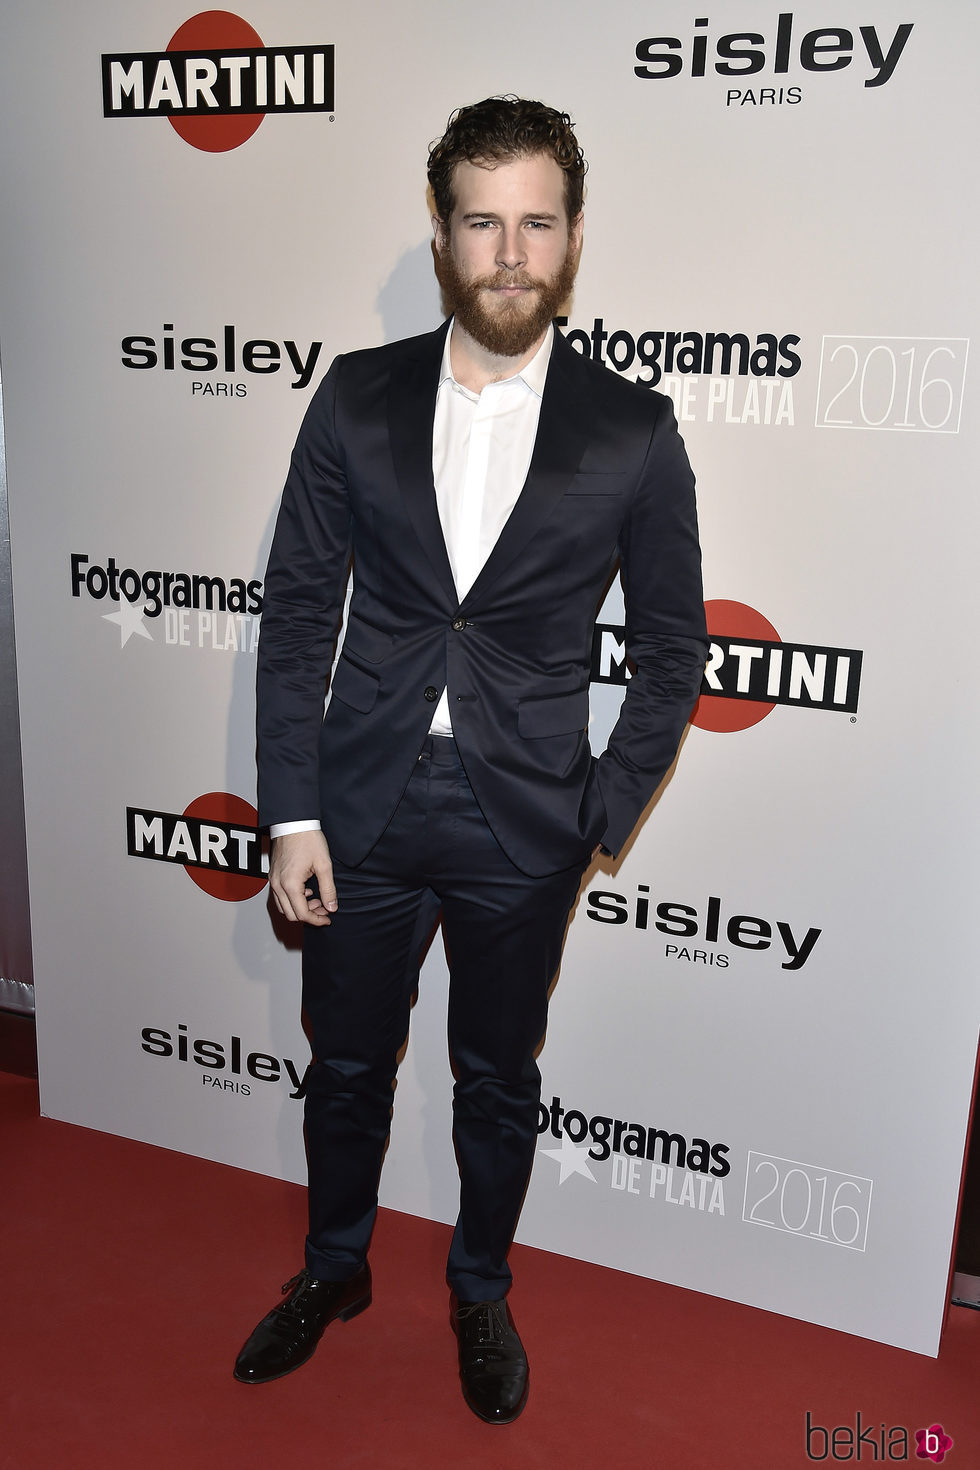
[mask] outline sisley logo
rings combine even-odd
[[[851,30],[837,26],[815,28],[801,33],[793,13],[780,13],[774,30],[734,32],[713,36],[709,17],[693,20],[694,34],[688,37],[662,36],[640,40],[636,45],[634,75],[643,80],[667,80],[686,73],[693,78],[702,78],[713,72],[722,77],[737,79],[768,73],[780,78],[797,69],[816,75],[843,70],[853,65],[864,70],[864,87],[875,88],[885,85],[893,76],[913,29],[912,22],[898,25],[893,36],[879,35],[876,25],[860,25],[857,38]],[[779,100],[800,101],[800,95]]]
[[[174,1032],[158,1027],[144,1027],[141,1032],[141,1049],[148,1055],[196,1065],[200,1070],[201,1085],[213,1091],[229,1092],[246,1097],[253,1091],[249,1081],[286,1084],[291,1099],[298,1100],[305,1095],[306,1085],[305,1072],[291,1059],[255,1051],[244,1051],[242,1038],[236,1035],[221,1041],[193,1036],[186,1023],[180,1022]]]
[[[761,916],[727,912],[719,895],[709,895],[702,906],[651,896],[651,885],[639,883],[634,900],[622,893],[595,889],[587,894],[586,917],[594,922],[614,926],[631,925],[636,929],[666,936],[665,958],[727,970],[734,958],[717,946],[725,943],[740,951],[773,951],[786,957],[780,960],[782,970],[793,972],[802,970],[823,930],[809,925],[805,933],[784,920],[771,921]]]
[[[183,371],[192,375],[191,396],[245,397],[248,393],[246,383],[205,380],[203,375],[218,373],[232,376],[239,372],[265,376],[283,371],[292,378],[290,388],[300,391],[309,385],[323,346],[321,341],[313,340],[307,348],[290,339],[277,340],[248,338],[240,341],[236,325],[227,323],[212,335],[175,336],[174,322],[164,322],[160,333],[124,336],[120,342],[122,366],[132,370],[146,372],[160,367],[166,372]]]

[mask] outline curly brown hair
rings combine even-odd
[[[566,210],[570,222],[578,216],[583,207],[584,179],[587,165],[572,128],[570,116],[540,102],[505,94],[457,109],[451,116],[445,134],[430,146],[427,172],[438,218],[448,223],[454,205],[453,180],[455,169],[460,162],[485,163],[549,153],[564,172]]]

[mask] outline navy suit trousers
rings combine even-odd
[[[406,1036],[421,951],[441,911],[450,972],[448,1035],[454,1077],[453,1132],[460,1178],[460,1210],[448,1260],[448,1284],[465,1300],[500,1299],[512,1281],[507,1255],[529,1178],[537,1133],[540,1076],[534,1055],[544,1036],[549,988],[558,967],[567,922],[587,861],[543,877],[529,877],[514,866],[497,843],[473,795],[453,740],[428,736],[401,802],[371,854],[355,868],[334,862],[339,906],[329,927],[304,929],[303,1000],[312,1027],[314,1056],[305,1099],[311,1218],[305,1258],[314,1277],[340,1281],[354,1274],[366,1257],[377,1205],[378,1182],[389,1129],[397,1058]]]

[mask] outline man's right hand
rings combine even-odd
[[[285,834],[272,840],[269,881],[277,908],[286,919],[318,926],[330,925],[330,916],[338,907],[329,850],[322,831],[311,830]],[[315,876],[320,896],[315,896],[309,880]]]

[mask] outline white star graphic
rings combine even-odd
[[[592,1182],[597,1182],[588,1162],[588,1146],[575,1144],[567,1135],[563,1135],[560,1148],[550,1149],[538,1149],[540,1153],[557,1161],[560,1166],[559,1185],[563,1185],[567,1178],[576,1173],[582,1174]]]
[[[125,648],[131,636],[139,636],[154,641],[152,635],[143,622],[143,605],[125,602],[118,605],[118,610],[111,614],[102,615],[103,619],[119,626],[121,640],[120,647]]]

